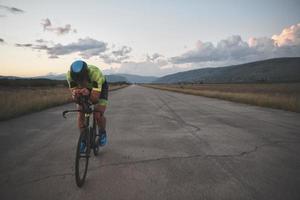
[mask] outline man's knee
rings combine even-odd
[[[102,121],[102,118],[104,118],[104,114],[106,109],[106,106],[99,105],[95,106],[95,111],[98,111],[94,113],[94,115],[97,121],[100,122]]]
[[[102,116],[102,113],[98,112],[96,112],[95,111],[94,116],[97,122],[101,122],[102,118],[103,114]]]
[[[105,110],[106,110],[106,106],[105,105],[97,104],[99,105],[95,105],[95,110],[98,111],[99,111],[104,114]]]

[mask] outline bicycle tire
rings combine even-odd
[[[93,152],[95,156],[97,156],[99,152],[99,144],[98,143],[100,142],[95,139],[97,138],[93,139],[95,140],[94,143]]]
[[[76,183],[78,187],[82,187],[84,183],[87,173],[88,166],[89,160],[90,144],[88,138],[88,134],[86,133],[81,133],[79,138],[78,140],[76,153],[75,166],[75,175]],[[87,141],[85,153],[81,153],[80,150],[80,145],[82,140],[84,140],[85,139]],[[80,163],[81,159],[85,160],[84,161],[83,165],[81,168]],[[83,170],[82,168],[83,166]]]
[[[93,144],[93,152],[95,156],[97,156],[99,151],[99,139],[97,137],[97,127],[95,119],[93,121],[93,126],[91,130],[92,134],[92,143],[90,144]]]

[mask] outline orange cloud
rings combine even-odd
[[[281,46],[285,46],[300,45],[300,23],[296,24],[284,29],[283,30],[280,35],[273,35],[272,38],[274,40],[274,44],[280,47]]]

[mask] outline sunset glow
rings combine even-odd
[[[1,26],[0,35],[0,75],[24,76],[28,77],[52,73],[65,73],[72,61],[79,58],[100,67],[106,74],[115,73],[125,73],[160,76],[189,69],[229,65],[276,57],[291,57],[300,56],[300,17],[299,13],[300,3],[296,1],[251,1],[239,1],[239,5],[233,0],[226,1],[226,4],[216,0],[212,1],[148,1],[99,1],[93,0],[85,2],[61,1],[40,1],[32,0],[26,1],[6,0],[0,2],[0,22]]]

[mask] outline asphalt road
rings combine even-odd
[[[109,143],[101,152],[98,157],[91,157],[86,183],[82,189],[76,187],[74,175],[75,146],[79,134],[75,124],[75,115],[65,120],[61,116],[62,110],[75,107],[71,104],[53,108],[0,123],[0,200],[20,199],[24,200],[31,199],[73,199],[127,199],[131,200],[154,199],[254,199],[300,199],[300,114],[289,112],[234,103],[225,101],[134,86],[130,87],[110,93],[110,104],[107,111]]]

